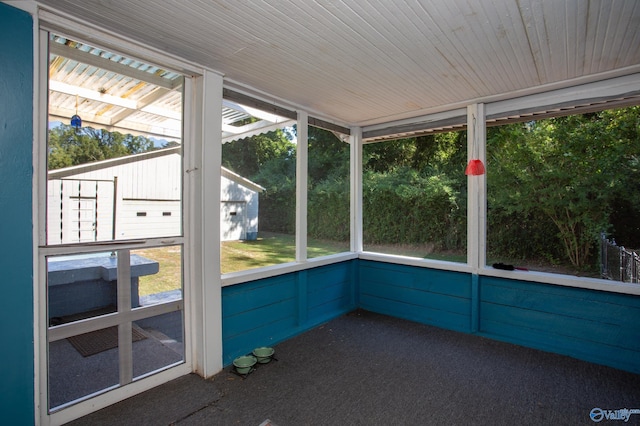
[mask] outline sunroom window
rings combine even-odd
[[[499,263],[522,269],[590,277],[612,278],[608,271],[621,268],[621,251],[614,248],[607,265],[607,249],[614,240],[617,246],[625,246],[631,254],[640,247],[640,229],[637,224],[640,216],[640,196],[638,192],[640,147],[640,108],[629,107],[514,123],[488,128],[487,145],[487,263],[491,265]]]
[[[363,243],[365,251],[413,257],[466,263],[467,205],[467,179],[464,168],[466,164],[466,131],[435,133],[405,139],[365,144],[363,148]]]

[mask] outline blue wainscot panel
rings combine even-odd
[[[465,273],[437,270],[426,268],[360,260],[359,293],[360,307],[367,310],[453,330],[465,332],[472,332],[471,312],[471,275]]]
[[[346,312],[355,309],[354,290],[352,272],[354,268],[354,262],[352,261],[313,269],[307,271],[307,322],[314,324],[319,324],[335,317],[337,312]]]
[[[222,288],[223,344],[223,363],[228,366],[238,356],[250,353],[254,348],[262,346],[271,346],[356,308],[354,297],[353,260],[226,287]]]
[[[485,336],[573,357],[633,372],[640,373],[640,297],[600,291],[488,277],[480,277],[480,333]]]

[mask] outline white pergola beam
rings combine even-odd
[[[58,43],[49,43],[50,54],[56,55],[105,70],[109,71],[171,90],[181,86],[183,83],[183,76],[173,80],[169,80],[160,76],[125,65],[75,48]]]
[[[235,129],[233,126],[225,125],[223,123],[223,132],[233,133],[229,136],[223,136],[222,143],[226,143],[245,138],[274,131],[286,127],[290,127],[296,124],[296,120],[289,120],[284,122],[268,124],[268,125],[263,124],[252,129],[244,132],[239,133],[235,133]],[[229,129],[230,126],[233,129]]]
[[[170,128],[159,126],[145,125],[129,122],[121,122],[117,125],[111,125],[109,121],[96,116],[91,115],[82,117],[83,126],[86,126],[98,129],[103,129],[112,132],[119,132],[123,134],[141,135],[141,136],[180,141],[182,137],[180,128]],[[64,110],[62,112],[57,109],[49,109],[49,121],[58,121],[69,124],[69,116],[68,111]]]
[[[164,88],[158,88],[142,98],[137,101],[138,108],[143,109],[151,105],[156,101],[160,99],[171,91]],[[116,124],[121,121],[126,119],[126,117],[130,116],[134,111],[126,109],[111,117],[111,123]],[[177,120],[181,120],[181,115],[177,112],[169,111],[169,113],[175,116]],[[166,109],[163,111],[167,111]]]
[[[223,107],[225,107],[237,111],[248,114],[251,116],[274,123],[285,121],[290,119],[289,118],[280,116],[255,108],[244,105],[225,99],[223,99]]]
[[[141,111],[146,112],[166,118],[177,120],[181,120],[181,113],[162,108],[152,106],[138,101],[126,99],[119,97],[101,93],[98,91],[88,89],[52,80],[49,83],[49,89],[52,91],[95,101],[128,109],[134,111]]]

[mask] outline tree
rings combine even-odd
[[[363,203],[364,235],[366,243],[431,244],[437,249],[460,251],[466,246],[466,178],[463,171],[466,160],[466,132],[449,132],[365,145],[363,152]]]
[[[260,134],[223,144],[222,149],[222,165],[237,173],[250,179],[254,179],[259,174],[262,167],[271,160],[295,157],[295,146],[282,130],[277,130],[264,134]]]
[[[311,126],[309,126],[308,133],[308,201],[307,218],[308,234],[315,238],[337,241],[348,241],[350,232],[350,151],[349,146],[330,131]]]
[[[48,166],[50,170],[82,164],[144,152],[154,149],[153,141],[142,136],[124,135],[120,133],[86,127],[78,129],[62,124],[49,130],[48,149]]]
[[[625,112],[613,110],[596,113],[555,118],[520,124],[507,125],[491,129],[488,139],[488,149],[490,206],[523,217],[535,216],[540,212],[553,223],[567,259],[576,267],[581,268],[588,263],[599,233],[611,229],[611,208],[628,180],[628,166],[636,162],[639,154],[637,136],[630,136],[628,128],[635,128],[637,133],[637,107]]]

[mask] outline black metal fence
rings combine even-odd
[[[606,279],[632,283],[640,283],[640,255],[634,251],[629,250],[622,246],[618,246],[613,239],[611,240],[607,239],[605,233],[601,233],[601,257],[600,268],[601,276]]]

